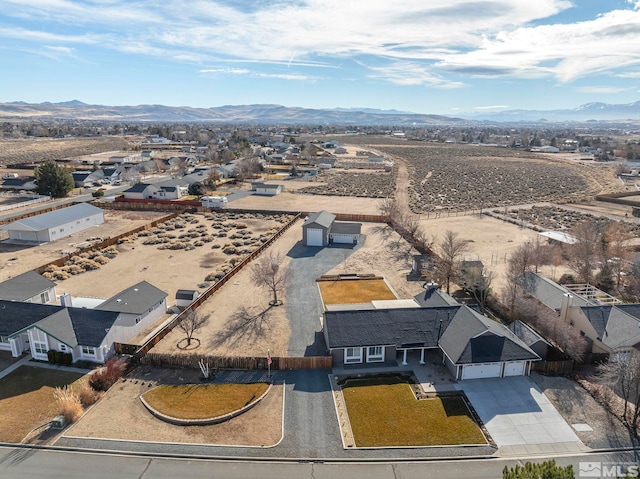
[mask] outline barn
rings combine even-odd
[[[16,240],[37,243],[44,243],[63,238],[97,225],[104,223],[104,214],[101,209],[86,203],[80,203],[75,205],[15,221],[6,225],[0,226],[0,229],[7,231],[10,240]]]

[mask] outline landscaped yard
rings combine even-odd
[[[0,430],[0,442],[20,442],[33,428],[50,420],[60,413],[53,394],[54,388],[78,382],[83,375],[76,373],[26,366],[22,366],[0,380]]]
[[[343,393],[355,441],[357,447],[426,446],[472,444],[487,444],[486,439],[478,426],[473,419],[462,397],[441,397],[417,400],[408,383],[399,378],[381,378],[364,380],[351,380],[342,386]]]
[[[144,400],[153,408],[160,413],[170,417],[182,419],[206,419],[219,417],[240,409],[256,400],[266,392],[269,384],[263,383],[250,383],[248,384],[216,384],[166,385],[155,388],[143,394]]]
[[[383,279],[361,279],[357,280],[319,281],[318,283],[324,304],[335,304],[366,303],[375,300],[392,300],[397,299],[395,295],[389,288]]]

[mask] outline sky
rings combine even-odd
[[[400,0],[0,0],[0,102],[21,101],[32,103],[77,100],[90,104],[113,105],[160,104],[174,106],[211,107],[226,105],[267,104],[312,108],[374,108],[453,116],[457,113],[525,109],[540,110],[574,108],[589,102],[630,103],[640,100],[640,0]]]

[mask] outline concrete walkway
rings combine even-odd
[[[28,363],[32,358],[30,354],[29,354],[24,357],[15,363],[12,364],[8,367],[0,372],[0,379],[1,379],[8,375],[15,370],[24,365]]]

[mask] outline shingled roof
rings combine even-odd
[[[34,271],[30,271],[0,283],[0,299],[14,301],[24,301],[52,288],[55,287],[56,283],[43,277]]]

